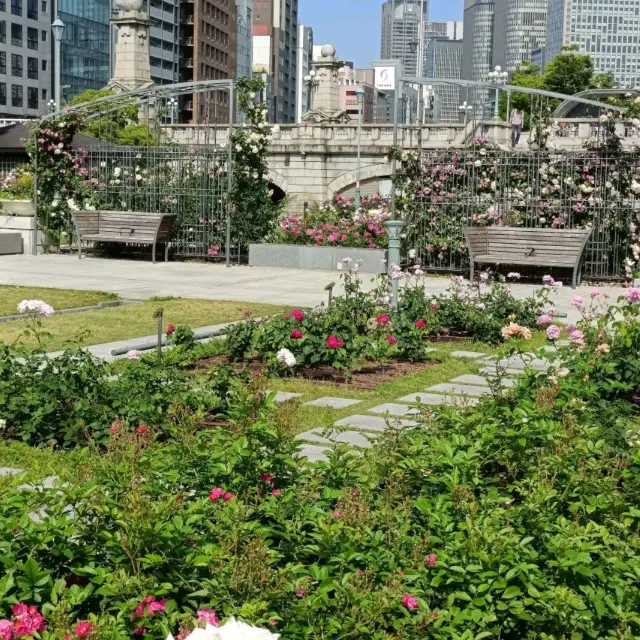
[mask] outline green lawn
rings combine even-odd
[[[18,314],[17,307],[22,300],[29,299],[36,299],[43,300],[55,309],[67,309],[77,307],[92,306],[98,303],[118,299],[117,295],[109,293],[90,291],[58,289],[52,288],[30,287],[0,285],[0,317]]]
[[[150,335],[157,331],[157,320],[152,317],[158,308],[164,308],[164,319],[165,327],[169,324],[189,326],[193,328],[238,320],[243,317],[242,310],[251,310],[255,316],[271,315],[289,309],[291,306],[192,299],[170,298],[172,299],[155,299],[136,304],[81,313],[53,316],[42,320],[43,330],[51,334],[52,338],[46,342],[46,349],[50,351],[60,350],[73,344],[85,346]],[[0,342],[12,343],[20,338],[26,346],[33,347],[37,344],[32,337],[20,337],[24,327],[24,321],[0,322]],[[51,299],[44,297],[45,301],[51,304]]]

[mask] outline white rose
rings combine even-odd
[[[54,152],[55,155],[59,155],[61,154],[61,150],[57,148],[56,148]]]
[[[64,144],[62,143],[60,143],[57,145],[58,149],[62,149],[64,148]]]

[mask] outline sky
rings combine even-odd
[[[299,23],[313,27],[315,44],[335,44],[338,58],[345,60],[352,60],[358,68],[369,66],[371,60],[380,58],[381,7],[384,0],[299,0]],[[431,0],[429,8],[429,18],[434,21],[455,20],[462,20],[463,0]]]

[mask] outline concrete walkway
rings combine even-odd
[[[236,266],[229,268],[219,264],[174,262],[153,264],[147,261],[136,261],[95,258],[84,258],[81,262],[76,256],[45,255],[41,256],[0,256],[0,284],[6,284],[106,291],[115,293],[126,299],[146,299],[156,296],[163,297],[167,296],[221,300],[314,306],[328,299],[324,288],[328,282],[339,282],[339,272],[334,272]],[[568,313],[568,321],[576,321],[580,316],[570,304],[573,295],[588,296],[592,288],[583,286],[574,291],[566,285],[560,290],[556,300],[558,311]],[[429,277],[425,289],[434,294],[445,292],[449,286],[448,277]],[[525,297],[531,294],[539,285],[515,284],[512,290],[517,297]],[[620,287],[606,287],[613,301],[624,291]],[[372,287],[371,276],[363,274],[364,289]]]

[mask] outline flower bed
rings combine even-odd
[[[543,313],[554,314],[550,299],[555,287],[547,283],[532,297],[525,300],[516,300],[505,285],[499,283],[469,284],[459,278],[453,278],[450,293],[435,297],[425,295],[424,274],[417,264],[406,272],[394,266],[390,279],[404,281],[397,308],[390,310],[390,280],[380,275],[376,288],[368,294],[362,291],[359,276],[359,263],[347,258],[339,266],[346,295],[335,299],[330,309],[322,308],[306,312],[299,310],[262,322],[256,322],[251,319],[230,328],[227,342],[229,357],[237,362],[254,357],[263,362],[265,370],[282,375],[315,376],[311,371],[328,367],[347,374],[358,370],[367,362],[382,368],[389,360],[412,361],[427,361],[425,342],[429,339],[473,339],[490,343],[499,343],[502,339],[502,330],[511,318],[532,327]]]
[[[560,350],[562,360],[549,374],[526,374],[516,388],[464,412],[445,407],[417,415],[418,427],[387,431],[380,445],[358,457],[337,446],[327,462],[308,468],[295,458],[298,446],[286,429],[285,414],[264,403],[264,382],[260,376],[234,388],[230,402],[234,428],[196,431],[197,412],[176,404],[167,419],[170,429],[105,420],[106,437],[75,453],[59,486],[26,492],[19,479],[6,481],[0,499],[0,535],[4,573],[0,595],[0,634],[3,638],[164,640],[169,633],[181,638],[224,638],[226,629],[236,627],[232,637],[268,637],[228,622],[232,615],[288,639],[401,638],[405,640],[468,638],[532,639],[599,638],[633,639],[640,637],[640,550],[638,545],[640,484],[640,420],[637,408],[624,398],[640,388],[640,290],[632,289],[617,307],[607,312],[599,294],[590,301],[574,300],[584,318],[571,332],[572,345]],[[502,355],[521,355],[528,334],[515,320]],[[24,377],[15,395],[39,397],[32,378]],[[325,345],[336,353],[350,345],[339,333]],[[297,309],[288,320],[305,327],[309,314]],[[47,384],[69,387],[65,375],[46,375]],[[394,318],[375,317],[387,335]]]

